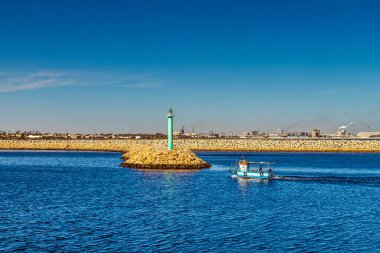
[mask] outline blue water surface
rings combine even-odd
[[[118,166],[121,161],[119,153],[2,151],[0,157],[0,251],[63,252],[197,252],[201,251],[218,252],[251,252],[255,251],[272,252],[290,251],[297,252],[346,251],[380,252],[380,154],[290,153],[199,153],[200,157],[214,165],[211,169],[190,172],[146,171],[127,169]],[[253,161],[273,161],[278,163],[275,171],[279,177],[269,182],[246,181],[233,178],[229,175],[230,164],[242,156]]]

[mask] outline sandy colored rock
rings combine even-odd
[[[144,169],[198,169],[209,168],[210,164],[204,161],[195,155],[191,150],[184,148],[177,148],[171,151],[167,150],[166,146],[156,146],[138,145],[129,148],[128,152],[125,153],[121,158],[125,160],[121,165],[125,167],[137,168]]]
[[[266,152],[380,152],[380,139],[176,139],[174,142],[175,148],[186,148],[193,151],[243,151]],[[125,152],[131,148],[141,145],[158,146],[166,146],[168,141],[160,139],[153,139],[146,140],[142,139],[136,140],[128,139],[130,140],[0,140],[0,149],[17,150],[68,150],[91,151],[102,151]]]

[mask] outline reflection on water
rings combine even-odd
[[[172,173],[181,174],[189,174],[198,172],[199,170],[180,169],[135,169],[133,170],[137,170],[141,172],[145,172],[147,175],[152,174],[174,174]]]
[[[234,176],[231,176],[231,178],[236,180],[239,184],[241,186],[247,187],[248,185],[253,184],[267,185],[271,183],[272,180],[264,179],[247,179]]]

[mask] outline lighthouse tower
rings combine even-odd
[[[167,114],[168,122],[168,150],[172,150],[173,148],[173,123],[174,113],[172,109],[173,108],[170,108]]]

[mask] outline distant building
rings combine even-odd
[[[249,138],[250,137],[250,133],[248,132],[243,132],[241,136],[241,138]]]
[[[359,132],[357,135],[357,137],[362,138],[380,138],[380,132]]]
[[[215,136],[214,134],[211,130],[209,133],[198,133],[196,136],[196,138],[216,138],[216,134]]]
[[[217,137],[222,138],[226,137],[226,134],[223,132],[222,132],[217,135],[219,136]]]
[[[40,135],[28,135],[27,137],[30,139],[40,139],[43,137]]]
[[[311,138],[319,138],[320,136],[320,130],[316,129],[313,129],[311,133]]]

